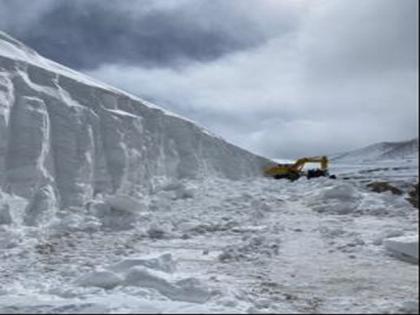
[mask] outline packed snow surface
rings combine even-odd
[[[108,313],[142,312],[147,313],[330,313],[415,313],[418,309],[418,261],[401,256],[411,255],[418,244],[418,210],[408,203],[405,195],[394,195],[389,192],[377,193],[368,190],[363,181],[321,178],[309,180],[302,178],[295,182],[257,178],[250,180],[232,180],[214,177],[205,179],[166,180],[156,185],[153,191],[139,199],[120,195],[93,199],[84,207],[62,208],[37,227],[22,224],[26,200],[15,195],[1,194],[0,209],[8,213],[0,226],[1,267],[0,278],[0,312],[71,313],[103,312]]]

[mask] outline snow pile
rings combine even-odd
[[[89,274],[83,276],[77,280],[77,284],[84,287],[98,287],[106,289],[111,289],[119,285],[123,282],[123,278],[114,273],[110,271],[96,271]]]
[[[90,232],[88,233],[96,232],[104,228],[104,224],[95,217],[90,215],[86,215],[85,211],[82,209],[73,208],[71,209],[61,210],[57,212],[55,216],[46,224],[42,227],[48,228],[51,234],[58,236],[65,236],[70,233],[81,232]]]
[[[48,214],[46,208],[81,206],[98,195],[123,194],[133,196],[139,196],[153,188],[154,177],[173,178],[203,178],[214,175],[236,179],[260,175],[262,167],[269,161],[230,144],[218,137],[212,135],[190,121],[169,113],[134,96],[98,83],[83,75],[47,60],[4,33],[0,33],[0,181],[4,191],[33,200],[25,220],[27,225],[38,225]],[[174,190],[176,199],[193,197],[193,192],[181,186]]]
[[[359,191],[352,185],[345,183],[341,183],[334,186],[321,189],[321,191],[312,197],[308,204],[314,211],[321,213],[337,214],[342,215],[351,213],[358,208],[361,199],[361,195]]]
[[[97,218],[101,221],[102,227],[114,230],[124,230],[133,228],[139,219],[139,214],[143,212],[147,209],[147,206],[140,200],[124,194],[118,194],[116,195],[112,195],[92,200],[87,203],[87,208],[89,213]]]
[[[171,254],[165,254],[158,257],[146,258],[129,258],[109,267],[109,270],[105,270],[95,271],[81,277],[76,282],[79,286],[88,287],[92,286],[107,289],[112,289],[118,286],[131,286],[154,290],[171,300],[195,303],[204,303],[211,297],[211,291],[200,281],[196,278],[192,277],[180,279],[176,279],[173,274],[175,270],[175,263],[172,259]]]
[[[178,199],[182,199],[193,198],[194,196],[194,188],[190,187],[189,187],[184,183],[178,180],[174,179],[170,179],[170,180],[156,185],[151,192],[156,194],[160,194],[162,196],[166,196],[173,200]]]
[[[387,230],[380,231],[374,239],[373,242],[373,244],[379,246],[379,245],[383,245],[384,240],[388,239],[389,238],[393,238],[402,236],[404,233],[404,231],[400,229],[385,229]]]
[[[156,290],[163,295],[171,299],[171,300],[182,301],[197,303],[205,303],[210,297],[211,293],[208,288],[203,285],[197,278],[187,278],[172,282],[163,274],[155,271],[150,270],[144,267],[133,267],[128,270],[124,283],[126,285],[139,286]]]
[[[418,235],[410,235],[408,236],[402,236],[386,239],[384,242],[385,248],[399,258],[404,259],[418,263],[419,257],[419,242]]]
[[[340,181],[333,185],[327,184],[321,186],[317,189],[307,193],[308,197],[306,203],[311,209],[319,213],[323,213],[335,215],[350,215],[354,216],[369,215],[381,217],[388,216],[404,216],[412,212],[408,209],[413,208],[403,195],[396,195],[389,191],[381,193],[372,192],[365,184],[357,185],[353,183]]]

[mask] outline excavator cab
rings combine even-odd
[[[277,179],[286,178],[292,181],[297,180],[300,176],[305,175],[309,179],[314,177],[327,176],[329,175],[328,168],[328,158],[325,156],[321,156],[317,157],[306,157],[299,159],[294,163],[281,164],[277,164],[273,166],[270,166],[264,169],[264,175],[270,177]],[[313,170],[309,170],[305,173],[303,170],[306,163],[320,163],[320,168]]]

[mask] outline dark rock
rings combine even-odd
[[[392,194],[398,195],[402,195],[403,193],[400,189],[394,186],[387,182],[383,182],[375,181],[377,182],[372,182],[367,185],[367,187],[371,190],[375,192],[380,193],[388,191],[391,191]]]
[[[419,185],[418,183],[413,185],[413,189],[407,194],[409,194],[409,198],[406,199],[415,207],[418,208],[418,196],[419,194],[418,189]]]

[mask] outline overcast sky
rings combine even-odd
[[[274,158],[292,158],[345,151],[376,142],[406,140],[417,136],[418,126],[418,0],[152,0],[116,0],[112,1],[92,0],[0,0],[0,28],[38,51],[45,56],[149,100],[165,108],[194,120],[233,143],[257,153]]]

